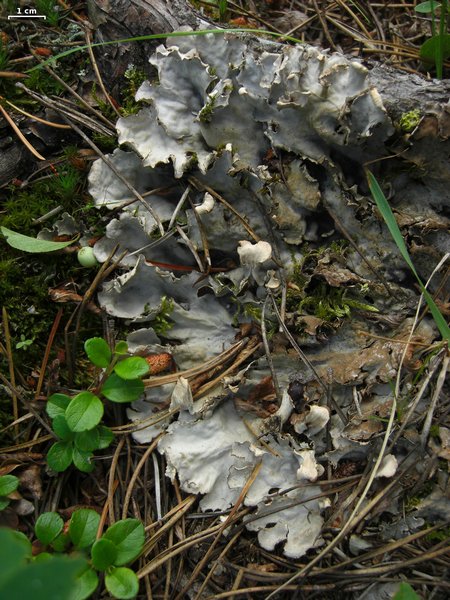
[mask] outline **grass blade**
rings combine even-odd
[[[80,51],[86,50],[90,48],[101,47],[109,45],[120,44],[151,40],[190,36],[205,35],[209,33],[220,34],[231,34],[244,33],[257,36],[265,35],[300,44],[304,43],[299,39],[280,33],[267,30],[243,28],[232,28],[228,29],[211,29],[187,31],[178,31],[166,33],[151,34],[116,40],[113,40],[75,47],[55,55],[33,67],[25,71],[27,74],[40,69],[46,65],[53,65],[59,59]]]
[[[418,274],[410,257],[403,238],[394,215],[386,198],[378,182],[373,174],[368,170],[366,170],[367,177],[370,190],[380,212],[403,258],[416,278],[436,324],[443,338],[450,346],[450,329],[443,316],[436,305],[433,299],[425,287]]]

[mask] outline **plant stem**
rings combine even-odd
[[[439,33],[437,41],[436,66],[437,78],[442,80],[443,76],[444,49],[444,39],[446,26],[447,16],[447,0],[442,0],[440,18],[439,29]]]

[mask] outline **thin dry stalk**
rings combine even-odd
[[[119,118],[122,116],[112,101],[110,96],[107,91],[100,73],[96,59],[91,45],[92,43],[92,35],[91,31],[87,28],[85,28],[85,33],[86,43],[89,55],[93,69],[99,85],[103,93],[106,100],[110,106]]]
[[[109,517],[109,525],[115,524],[116,519],[114,511],[114,495],[116,488],[117,490],[118,481],[115,480],[115,475],[121,451],[125,442],[125,438],[123,436],[119,441],[115,450],[111,463],[111,467],[109,472],[108,485],[108,494],[107,501]]]
[[[421,446],[424,450],[427,443],[435,409],[438,401],[445,382],[447,373],[449,366],[450,356],[448,352],[444,358],[441,370],[438,376],[435,389],[428,410],[421,434]]]
[[[15,390],[16,383],[15,376],[14,362],[11,343],[8,314],[6,308],[2,306],[2,315],[6,354],[8,365],[9,375],[12,388],[11,393],[13,413],[13,418],[16,423],[19,417],[18,400]],[[19,434],[19,428],[17,423],[14,429],[16,436]]]
[[[43,359],[40,370],[38,382],[36,387],[35,398],[36,401],[39,398],[44,380],[46,370],[48,362],[51,349],[53,345],[54,339],[58,329],[63,312],[63,309],[59,309],[54,321],[52,327],[46,346]]]
[[[238,498],[235,504],[231,510],[227,518],[222,524],[219,529],[214,540],[209,547],[202,560],[198,563],[191,576],[188,582],[181,592],[176,596],[175,600],[182,600],[187,592],[192,586],[197,577],[209,559],[212,552],[218,543],[224,531],[230,524],[244,500],[247,494],[257,477],[262,465],[261,461],[255,465]],[[199,597],[203,590],[209,578],[206,578],[198,593],[195,598],[195,600],[199,600]]]
[[[16,134],[19,139],[23,144],[34,156],[40,160],[44,161],[46,160],[32,145],[25,137],[15,123],[8,113],[0,102],[0,111],[3,115],[5,119],[10,125]]]
[[[128,485],[123,503],[122,514],[122,519],[125,519],[127,516],[129,503],[132,495],[134,486],[142,468],[145,464],[148,458],[156,447],[160,439],[161,435],[159,435],[151,444],[144,453],[134,470]]]
[[[209,192],[210,194],[225,206],[231,212],[238,218],[243,226],[255,242],[261,241],[259,237],[248,224],[246,220],[225,198],[219,194],[209,186],[192,176],[187,179],[193,186],[200,190]]]

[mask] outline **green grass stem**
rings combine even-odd
[[[260,36],[265,35],[278,38],[295,43],[303,44],[302,41],[294,37],[271,31],[259,29],[240,28],[222,29],[211,29],[188,31],[179,31],[167,33],[155,34],[151,34],[102,42],[79,46],[65,51],[53,56],[37,65],[24,72],[30,73],[39,69],[48,64],[53,64],[57,60],[78,52],[86,50],[89,48],[102,47],[109,45],[131,43],[135,42],[178,37],[205,35],[209,33],[218,34],[232,34],[243,33]]]
[[[433,299],[425,287],[418,274],[410,257],[402,235],[390,206],[375,176],[368,170],[366,170],[367,177],[370,190],[380,212],[403,258],[416,278],[422,293],[426,301],[437,326],[444,340],[450,345],[450,329],[444,317],[436,305]]]

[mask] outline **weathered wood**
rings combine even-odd
[[[89,17],[96,30],[96,41],[105,41],[140,35],[169,32],[187,26],[197,29],[208,22],[185,0],[175,0],[168,2],[161,0],[88,0]],[[370,84],[376,87],[391,118],[395,121],[404,113],[416,109],[423,110],[431,104],[447,104],[450,93],[450,81],[428,80],[424,77],[396,69],[371,60],[368,64]],[[117,91],[120,79],[130,62],[149,73],[151,69],[148,63],[148,58],[159,41],[152,43],[140,43],[105,47],[97,52],[101,70],[112,94]]]
[[[170,2],[163,0],[88,0],[88,12],[90,21],[95,29],[95,41],[100,42],[123,39],[142,35],[157,34],[171,32],[187,25],[196,30],[199,26],[201,21],[200,17],[186,0],[174,0]],[[96,49],[96,56],[101,73],[108,90],[113,96],[117,96],[124,73],[130,65],[136,66],[147,74],[151,74],[151,67],[148,62],[149,57],[161,40],[156,40],[152,42],[140,42],[107,46]]]

